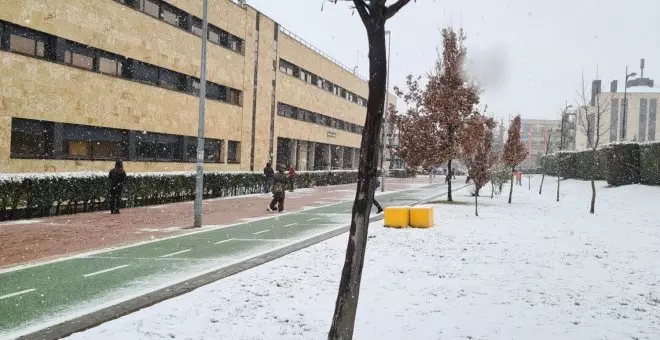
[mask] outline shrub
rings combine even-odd
[[[105,208],[105,202],[108,195],[108,180],[106,173],[55,173],[53,174],[21,174],[0,176],[0,220],[27,218],[101,210]],[[131,207],[186,201],[194,199],[195,175],[191,172],[174,172],[170,173],[137,173],[128,175],[122,196],[124,206]],[[204,174],[204,183],[203,194],[204,198],[211,198],[258,193],[262,191],[264,178],[263,174],[254,172],[209,172]],[[306,187],[357,183],[357,170],[345,171],[306,171],[296,172],[295,183],[297,187]]]
[[[631,143],[618,143],[609,145],[606,149],[607,151],[607,180],[608,184],[615,186],[634,184],[640,182],[640,148],[639,144]]]
[[[653,185],[660,185],[660,143],[650,143],[641,145],[640,150],[640,181],[642,184]]]
[[[387,173],[386,173],[388,177],[399,178],[409,178],[414,177],[416,176],[416,172],[414,169],[410,168],[405,168],[407,169],[391,169],[387,170]]]

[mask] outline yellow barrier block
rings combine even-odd
[[[409,211],[410,219],[410,227],[417,228],[432,228],[434,221],[433,212],[433,208],[429,206],[417,206],[415,207],[410,207]]]
[[[401,206],[394,206],[392,207],[386,207],[384,210],[384,226],[392,228],[407,228],[409,224],[409,207]]]

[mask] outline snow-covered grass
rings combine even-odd
[[[546,179],[545,194],[539,197],[537,184],[528,192],[526,181],[514,190],[513,205],[506,204],[506,196],[480,198],[480,217],[475,217],[473,205],[437,205],[435,209],[436,227],[427,230],[382,228],[382,223],[372,223],[362,284],[355,339],[660,339],[660,187],[634,186],[608,188],[600,181],[596,215],[588,214],[590,191],[588,182],[564,181],[561,202],[555,202],[554,181]],[[195,291],[70,337],[78,339],[324,339],[330,324],[346,245],[346,234],[201,288]],[[465,190],[455,196],[466,202],[473,202]]]

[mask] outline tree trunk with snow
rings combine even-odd
[[[479,189],[476,190],[475,199],[475,216],[479,217],[478,210],[478,201],[479,193]]]
[[[451,158],[448,162],[448,179],[449,177],[448,186],[447,201],[449,202],[453,202],[452,191],[452,162]]]
[[[511,175],[511,181],[509,197],[508,202],[510,205],[512,202],[512,196],[514,181],[514,174],[515,168],[512,168]]]

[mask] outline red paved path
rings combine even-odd
[[[187,232],[183,227],[191,226],[193,218],[192,201],[165,205],[125,209],[118,215],[112,215],[107,212],[98,212],[42,218],[37,220],[21,221],[11,221],[0,224],[0,268],[55,258],[67,255],[165,237]],[[203,222],[205,226],[231,224],[240,222],[246,218],[260,217],[268,214],[265,209],[270,200],[270,195],[264,194],[204,201],[204,209]],[[300,189],[293,193],[287,192],[285,210],[290,212],[299,211],[304,207],[326,205],[354,196],[355,184],[337,186]],[[424,179],[388,179],[387,186],[388,192],[425,184]]]

